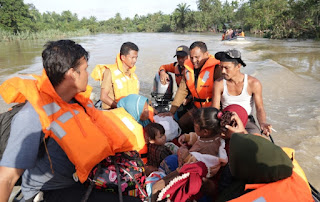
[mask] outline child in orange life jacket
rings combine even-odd
[[[166,141],[165,130],[163,126],[161,124],[157,123],[150,123],[144,128],[146,143],[147,143],[148,151],[146,170],[146,174],[148,175],[148,173],[158,169],[159,166],[161,162],[162,161],[168,156],[172,154],[172,152],[165,145]]]

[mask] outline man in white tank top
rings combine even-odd
[[[214,82],[213,93],[213,102],[212,106],[219,109],[221,105],[223,109],[229,105],[233,104],[237,104],[243,107],[247,112],[249,116],[248,122],[246,126],[246,130],[250,133],[262,133],[266,135],[270,135],[272,126],[266,122],[266,114],[263,106],[262,91],[262,86],[259,80],[253,77],[246,74],[241,73],[240,70],[241,66],[246,66],[246,65],[241,58],[241,53],[237,50],[234,49],[223,52],[219,52],[215,54],[215,58],[221,61],[220,65],[222,72],[222,77],[218,79]],[[252,115],[253,104],[255,104],[256,110],[256,116],[260,126],[260,130],[257,126]]]

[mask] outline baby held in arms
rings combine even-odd
[[[209,108],[201,108],[196,111],[193,115],[194,121],[194,127],[195,131],[188,134],[184,134],[180,136],[178,141],[182,145],[178,151],[178,159],[179,167],[186,163],[201,161],[205,163],[209,171],[206,177],[212,177],[217,173],[221,166],[224,166],[228,161],[227,154],[225,148],[225,140],[221,137],[225,136],[226,131],[225,125],[235,126],[235,121],[231,119],[233,113],[229,111],[224,111],[222,112],[215,108]]]

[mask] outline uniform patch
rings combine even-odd
[[[203,83],[205,83],[209,77],[210,73],[209,71],[206,71],[202,79]]]

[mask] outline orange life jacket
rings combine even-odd
[[[264,201],[268,202],[271,201],[292,202],[296,201],[298,202],[302,201],[305,202],[314,201],[312,197],[311,191],[306,177],[302,169],[297,162],[294,157],[294,150],[290,148],[282,148],[293,161],[293,166],[294,164],[292,176],[288,177],[288,178],[271,183],[265,184],[247,184],[245,187],[246,190],[250,189],[254,189],[254,190],[243,195],[230,201],[235,202]]]
[[[220,62],[220,61],[215,59],[213,56],[210,56],[206,62],[201,69],[198,77],[197,86],[195,86],[195,83],[194,68],[192,63],[191,60],[186,60],[184,64],[186,69],[185,72],[186,83],[193,97],[194,104],[197,108],[206,107],[210,107],[212,104],[212,94],[214,79],[214,74],[215,66],[221,63]]]
[[[175,71],[174,74],[175,72],[175,77],[177,85],[178,87],[180,83],[182,78],[184,75],[185,69],[182,69],[177,62],[174,63],[175,67]]]
[[[137,75],[135,74],[136,66],[132,67],[129,71],[130,71],[131,75],[130,77],[126,75],[125,74],[123,68],[123,64],[120,58],[120,54],[118,54],[116,59],[116,63],[115,64],[105,65],[96,65],[91,74],[91,77],[95,79],[96,80],[100,80],[100,83],[103,79],[103,74],[106,68],[110,69],[110,71],[112,75],[112,82],[115,99],[117,101],[126,96],[130,94],[139,94],[139,90],[140,86]]]
[[[92,102],[89,98],[90,93],[80,93],[75,96],[75,100],[79,103],[67,103],[61,99],[54,89],[44,70],[42,76],[33,75],[26,78],[15,77],[4,82],[0,87],[0,94],[7,103],[20,103],[28,100],[38,114],[41,122],[42,128],[46,138],[49,137],[53,138],[65,152],[69,159],[75,166],[77,175],[80,181],[84,182],[93,167],[105,158],[118,152],[133,150],[137,150],[137,142],[136,137],[125,125],[118,117],[111,112],[105,113],[95,108]]]
[[[184,72],[185,68],[183,67],[182,69],[179,65],[178,62],[176,62],[172,63],[163,65],[159,68],[159,71],[163,70],[167,72],[170,72],[175,73],[175,79],[178,87],[180,83],[183,76],[184,76]]]

